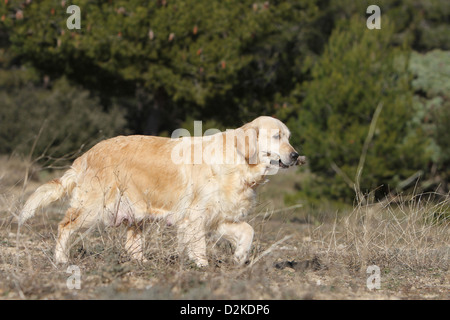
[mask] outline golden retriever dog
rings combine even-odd
[[[66,194],[70,196],[70,206],[59,225],[55,254],[56,263],[67,263],[69,259],[69,237],[82,228],[91,228],[99,223],[111,227],[125,224],[127,228],[125,248],[134,259],[144,260],[142,226],[144,219],[163,219],[177,227],[179,250],[186,253],[199,267],[208,265],[205,236],[210,232],[216,232],[218,236],[229,240],[235,247],[234,259],[237,264],[245,263],[251,247],[254,233],[253,228],[243,220],[254,204],[256,188],[267,180],[265,176],[276,173],[278,169],[303,164],[304,160],[289,143],[290,131],[282,122],[272,117],[262,116],[239,128],[202,137],[167,138],[152,136],[121,136],[102,141],[74,161],[72,166],[61,178],[53,180],[41,186],[30,196],[19,216],[19,226],[35,214],[36,210],[61,198]]]

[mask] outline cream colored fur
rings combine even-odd
[[[54,260],[61,263],[68,262],[68,242],[71,235],[81,228],[88,228],[98,223],[110,226],[117,226],[124,223],[128,226],[126,248],[135,259],[143,259],[141,224],[146,219],[164,219],[178,227],[179,248],[200,266],[208,265],[205,236],[211,230],[235,244],[235,260],[239,265],[246,261],[253,238],[253,228],[243,220],[254,205],[256,187],[266,180],[266,175],[278,170],[278,163],[288,166],[298,164],[297,158],[290,157],[295,151],[288,141],[290,134],[288,128],[280,121],[270,117],[260,117],[240,128],[217,134],[215,137],[175,139],[150,136],[121,136],[100,142],[74,161],[73,165],[62,177],[39,187],[26,203],[19,217],[20,224],[32,217],[38,208],[43,207],[67,194],[70,196],[70,207],[59,226]],[[174,148],[189,149],[194,140],[203,151],[214,150],[209,161],[174,164],[172,160]],[[267,132],[279,132],[279,137],[267,136]],[[237,138],[251,130],[246,140]],[[273,142],[260,144],[261,138]],[[277,149],[266,150],[269,145]],[[226,147],[218,148],[219,144]]]

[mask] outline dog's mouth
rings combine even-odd
[[[274,166],[277,166],[284,169],[287,168],[289,168],[289,165],[284,164],[281,160],[281,159],[277,160],[270,160],[270,164]]]
[[[273,166],[279,167],[283,169],[289,168],[291,166],[296,166],[296,165],[300,166],[305,164],[306,162],[306,157],[304,156],[299,156],[297,159],[297,160],[290,164],[287,164],[283,163],[281,159],[275,160],[270,160],[270,164]]]
[[[265,151],[266,156],[270,156],[273,154],[277,155],[278,157],[278,159],[271,159],[270,161],[270,165],[284,169],[286,169],[292,166],[300,166],[305,164],[306,162],[306,157],[304,156],[298,156],[298,158],[290,163],[288,164],[284,163],[281,159],[281,156],[277,153],[273,152],[269,152]]]

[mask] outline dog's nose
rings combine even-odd
[[[294,161],[296,161],[299,156],[300,155],[296,152],[291,152],[290,154],[290,158]]]

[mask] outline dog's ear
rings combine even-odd
[[[258,141],[258,137],[259,131],[257,127],[246,123],[243,127],[236,129],[235,141],[235,145],[238,152],[240,154],[246,159],[247,163],[252,164],[257,164]]]

